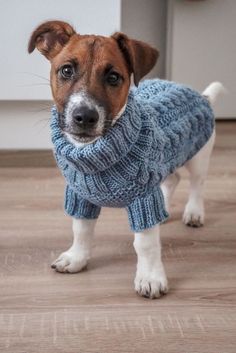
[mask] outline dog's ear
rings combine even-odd
[[[28,48],[28,53],[32,53],[36,47],[46,58],[50,60],[56,56],[60,52],[62,48],[76,32],[75,31],[72,26],[67,23],[60,21],[49,21],[40,25],[34,30],[29,41]]]
[[[146,75],[153,68],[156,63],[159,54],[157,50],[149,45],[141,41],[130,39],[124,34],[120,32],[116,32],[112,37],[117,41],[119,47],[123,54],[128,66],[130,73],[133,73],[134,77],[134,82],[137,87],[142,77]]]

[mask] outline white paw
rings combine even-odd
[[[59,272],[66,273],[75,273],[80,271],[84,268],[86,267],[88,259],[84,254],[74,250],[68,250],[60,255],[51,265],[52,268]]]
[[[166,276],[164,272],[160,274],[160,273],[157,272],[152,274],[139,274],[137,270],[137,272],[136,277],[134,282],[135,284],[135,289],[137,293],[141,296],[152,299],[158,298],[168,292],[168,284]]]
[[[192,202],[188,202],[185,208],[185,210],[183,216],[183,220],[184,224],[193,227],[198,227],[203,226],[204,222],[204,207],[202,202],[196,203]]]

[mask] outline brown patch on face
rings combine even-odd
[[[55,58],[51,62],[51,84],[53,96],[59,111],[62,111],[67,101],[71,94],[83,91],[95,99],[98,103],[104,107],[109,117],[114,118],[126,103],[128,93],[130,84],[130,74],[125,60],[116,42],[113,38],[98,36],[83,36],[73,36],[69,42]],[[67,63],[73,63],[75,72],[74,77],[68,81],[60,77],[60,68]],[[116,86],[109,84],[108,76],[113,73],[117,73],[120,78]]]

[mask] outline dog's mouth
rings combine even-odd
[[[73,140],[79,143],[87,143],[85,144],[91,143],[103,135],[99,134],[95,134],[83,133],[67,133],[69,132],[65,133],[70,136]]]

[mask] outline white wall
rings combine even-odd
[[[236,35],[236,0],[230,0],[183,1],[169,0],[169,5],[168,18],[169,22],[167,78],[176,81],[182,82],[190,85],[201,92],[210,82],[217,80],[222,82],[226,87],[228,91],[227,95],[219,98],[215,108],[216,116],[222,118],[236,118],[236,105],[235,101],[236,95],[236,47],[235,43]]]
[[[148,77],[156,77],[165,78],[165,62],[166,44],[167,10],[167,1],[159,0],[123,0],[122,3],[121,30],[125,33],[136,39],[144,40],[144,41],[148,42],[159,50],[160,56],[157,64]]]
[[[51,148],[50,131],[49,126],[50,112],[50,108],[52,104],[52,101],[27,101],[29,102],[21,101],[2,101],[0,104],[0,149],[44,149]]]

